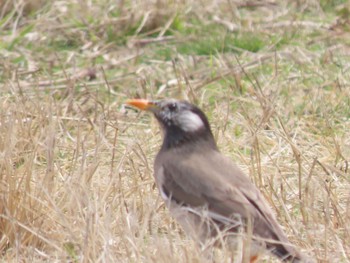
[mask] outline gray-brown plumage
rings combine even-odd
[[[199,242],[203,244],[209,240],[216,240],[219,244],[224,237],[225,242],[235,243],[241,232],[250,233],[251,247],[245,247],[249,252],[249,259],[252,263],[265,248],[283,261],[302,262],[308,262],[289,241],[274,217],[272,212],[260,192],[231,160],[221,154],[217,147],[205,114],[197,107],[185,101],[180,101],[172,99],[155,102],[138,99],[127,101],[127,103],[141,109],[153,112],[160,124],[164,133],[164,138],[162,146],[156,158],[154,167],[155,179],[161,195],[173,215],[180,223],[186,232]]]

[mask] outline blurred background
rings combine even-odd
[[[141,1],[95,0],[46,1],[40,0],[0,0],[0,257],[3,262],[200,262],[209,261],[173,220],[159,199],[153,178],[153,161],[162,140],[157,124],[150,116],[125,107],[125,99],[139,97],[153,99],[171,97],[186,99],[200,106],[208,116],[220,149],[240,166],[263,193],[292,242],[319,262],[350,262],[350,88],[349,62],[350,48],[350,3],[342,0],[276,1],[205,0],[189,1],[145,0]],[[217,249],[213,258],[218,262],[234,262],[234,252]],[[261,262],[274,262],[267,255]]]

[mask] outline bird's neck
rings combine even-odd
[[[164,138],[161,150],[165,150],[173,148],[178,148],[187,145],[191,145],[200,143],[204,143],[209,147],[213,149],[217,149],[216,143],[213,136],[211,131],[205,129],[191,133],[185,132],[175,127],[171,129],[167,129],[164,134]]]

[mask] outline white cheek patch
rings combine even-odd
[[[204,124],[201,118],[196,114],[191,111],[184,111],[178,118],[179,126],[181,127],[183,131],[188,132],[194,132],[204,127]]]

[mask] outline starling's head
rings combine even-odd
[[[175,145],[185,141],[193,141],[201,138],[202,137],[212,137],[209,123],[204,113],[196,106],[186,101],[182,101],[174,99],[168,99],[157,101],[151,101],[140,99],[127,100],[127,104],[131,105],[143,110],[151,111],[155,116],[165,133],[164,142],[169,141],[175,144]]]

